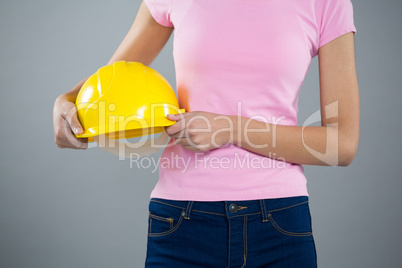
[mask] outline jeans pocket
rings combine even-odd
[[[312,232],[311,219],[309,207],[308,202],[305,202],[288,207],[271,211],[268,211],[268,219],[275,229],[281,233],[288,236],[312,236]]]
[[[184,209],[167,204],[156,202],[151,200],[149,204],[148,230],[148,237],[159,237],[168,235],[173,233],[178,230],[184,218],[183,215]]]

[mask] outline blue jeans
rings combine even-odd
[[[239,201],[219,201],[215,202],[197,201],[183,201],[152,198],[149,203],[148,236],[145,267],[149,268],[164,267],[178,268],[183,267],[223,268],[236,267],[275,267],[294,268],[298,267],[309,268],[317,267],[315,243],[313,238],[308,196],[299,196],[283,198]]]

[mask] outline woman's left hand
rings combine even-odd
[[[229,143],[233,140],[234,128],[234,116],[222,115],[208,112],[198,111],[197,111],[180,114],[168,114],[166,117],[170,120],[177,122],[171,126],[165,127],[167,134],[171,137],[175,138],[175,142],[184,146],[185,149],[198,152],[204,152],[221,147]]]

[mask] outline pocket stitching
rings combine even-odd
[[[154,219],[166,222],[169,222],[170,224],[170,229],[174,227],[173,226],[174,219],[170,217],[168,218],[158,216],[153,214],[149,212],[150,222],[150,231],[151,233],[152,219],[153,217]]]
[[[149,216],[156,219],[168,222],[172,222],[173,220],[173,218],[169,217],[169,218],[157,216],[157,215],[150,213],[149,212]]]
[[[175,227],[171,229],[168,231],[157,233],[148,233],[148,237],[151,236],[157,237],[158,236],[164,236],[169,234],[173,232],[181,225],[183,218],[183,213],[182,213]],[[184,213],[184,210],[183,211]]]
[[[293,236],[311,236],[312,234],[312,232],[304,232],[298,233],[286,231],[279,227],[274,220],[271,214],[268,214],[268,218],[271,222],[275,229],[276,229],[280,232],[286,235]]]
[[[286,207],[281,208],[272,210],[268,210],[267,212],[269,213],[270,212],[274,212],[282,210],[291,208],[296,206],[301,205],[305,203],[306,203],[310,202],[308,200],[300,203],[299,203]]]

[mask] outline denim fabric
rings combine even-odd
[[[310,268],[317,267],[316,260],[316,251],[313,237],[310,211],[308,201],[308,196],[297,196],[284,198],[238,201],[219,201],[215,202],[170,200],[157,198],[150,198],[149,207],[147,252],[145,263],[146,268],[167,267],[177,268],[186,267],[228,268],[233,267],[263,267]]]

